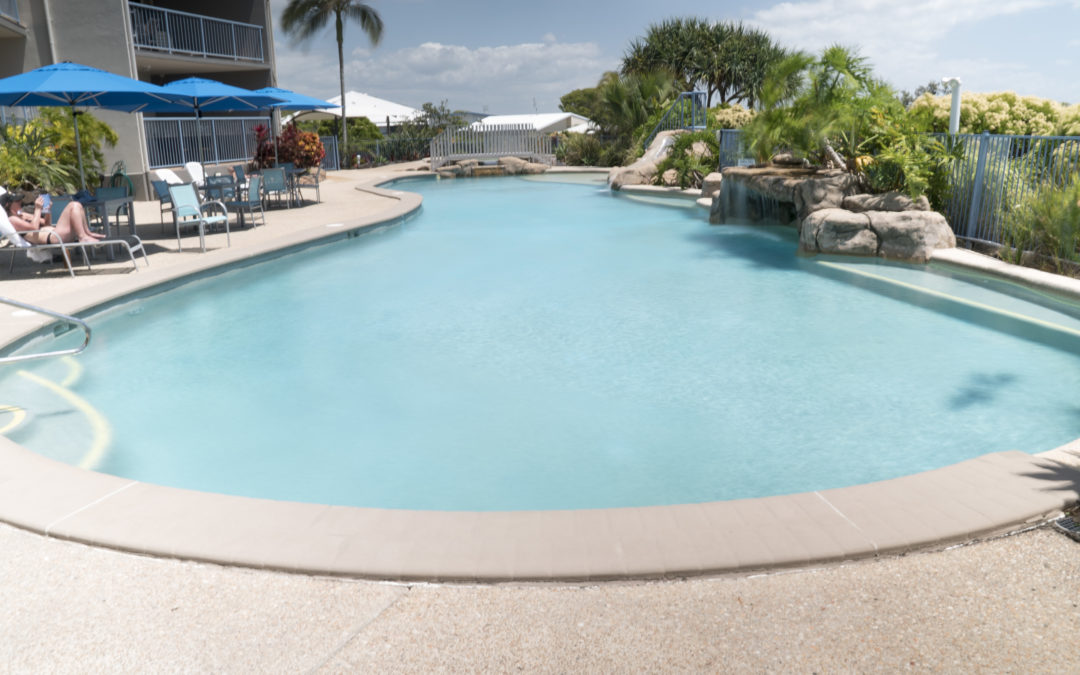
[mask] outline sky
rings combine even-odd
[[[870,61],[877,75],[899,90],[909,90],[944,77],[960,77],[964,92],[1010,91],[1071,103],[1080,103],[1080,0],[800,0],[784,2],[651,0],[598,1],[594,0],[369,0],[384,22],[382,41],[373,47],[357,23],[345,24],[345,87],[412,107],[445,101],[451,109],[501,114],[558,112],[559,98],[573,89],[594,86],[606,70],[617,70],[629,42],[645,33],[649,25],[673,16],[742,21],[766,31],[782,46],[816,52],[833,43],[855,48]],[[339,93],[337,48],[332,23],[307,43],[295,43],[280,27],[280,15],[289,0],[271,0],[278,86],[325,99]]]

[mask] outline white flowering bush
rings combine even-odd
[[[724,104],[714,107],[709,110],[709,128],[724,129],[740,129],[747,125],[754,117],[755,112],[747,109],[737,103],[735,104]]]
[[[959,132],[976,134],[980,133],[1024,135],[1055,135],[1060,129],[1063,113],[1077,108],[1067,108],[1054,101],[1028,96],[1020,96],[1013,92],[997,92],[993,93],[962,93]],[[910,111],[926,129],[936,132],[947,132],[951,105],[951,96],[935,96],[925,93],[911,104]],[[1080,127],[1080,110],[1075,113],[1076,126]]]
[[[1059,124],[1056,135],[1071,136],[1080,136],[1080,103],[1072,106],[1063,107]]]

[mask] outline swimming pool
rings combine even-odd
[[[125,303],[94,317],[95,341],[76,369],[61,361],[5,380],[0,392],[31,411],[31,420],[8,435],[41,453],[144,481],[226,493],[326,503],[420,509],[555,509],[697,502],[830,488],[907,474],[1002,449],[1044,450],[1080,436],[1080,417],[1071,398],[1079,379],[1075,318],[957,279],[878,264],[794,257],[795,237],[787,228],[709,227],[694,210],[631,203],[595,186],[542,184],[516,179],[400,184],[425,195],[424,212],[404,225],[195,282],[162,295]]]

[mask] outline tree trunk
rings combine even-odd
[[[339,61],[339,78],[341,102],[341,146],[340,153],[342,160],[341,168],[347,169],[351,167],[348,162],[347,130],[348,122],[346,107],[343,50],[343,23],[340,11],[336,12],[336,33]]]
[[[846,170],[847,166],[844,161],[831,145],[828,140],[824,140],[823,144],[826,154],[829,158],[836,166],[837,168]]]

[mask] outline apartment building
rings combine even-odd
[[[160,85],[190,76],[206,77],[251,90],[276,84],[270,0],[0,0],[0,77],[5,77],[57,62],[72,61]],[[122,159],[139,192],[148,194],[148,174],[152,168],[180,165],[197,157],[195,125],[192,116],[137,114],[92,110],[93,114],[109,124],[121,138],[116,148],[106,150],[107,165]],[[268,113],[221,114],[203,118],[203,144],[208,163],[237,161],[252,157],[252,126],[269,118]]]

